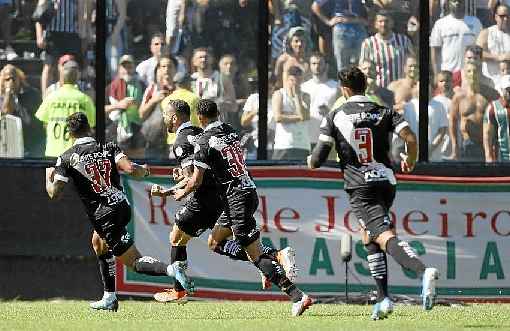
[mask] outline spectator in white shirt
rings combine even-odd
[[[301,90],[310,96],[310,117],[308,129],[312,148],[318,140],[320,125],[323,119],[329,112],[338,96],[338,82],[334,80],[328,79],[327,75],[328,69],[328,65],[324,57],[321,53],[315,53],[310,56],[309,61],[310,69],[312,74],[312,78],[308,80],[301,85]]]
[[[152,57],[148,58],[137,65],[136,71],[140,80],[147,86],[153,82],[154,82],[155,69],[161,55],[161,50],[164,43],[164,38],[163,33],[157,32],[152,35],[151,39],[150,50]]]
[[[450,10],[450,14],[440,19],[435,23],[430,36],[431,60],[434,76],[441,70],[455,71],[461,69],[463,65],[464,52],[466,47],[475,44],[477,38],[482,28],[482,26],[478,18],[465,15],[465,0],[448,0],[448,5]]]

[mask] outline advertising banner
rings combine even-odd
[[[427,266],[436,266],[440,272],[438,291],[440,296],[471,300],[475,298],[510,301],[510,178],[489,179],[483,178],[430,177],[406,175],[398,177],[397,195],[390,214],[399,237],[409,243]],[[345,266],[340,257],[340,236],[345,232],[353,235],[352,259],[348,264],[348,289],[350,293],[366,293],[375,289],[366,260],[367,253],[360,239],[358,222],[351,212],[340,171],[336,169],[310,170],[300,167],[255,167],[251,170],[257,185],[260,205],[255,216],[259,225],[263,244],[279,249],[289,246],[295,248],[299,275],[297,281],[301,289],[316,295],[342,295],[345,290]],[[274,285],[271,291],[262,291],[258,270],[251,263],[234,261],[209,251],[207,241],[209,230],[188,243],[189,274],[194,280],[198,290],[196,297],[257,300],[278,299],[285,298]],[[140,182],[127,176],[123,177],[123,183],[133,209],[133,219],[129,226],[140,253],[169,261],[169,234],[174,223],[174,215],[180,204],[171,199],[151,198],[149,193],[152,183],[171,186],[171,168],[155,168],[152,176]],[[117,264],[117,286],[120,293],[149,295],[161,289],[171,287],[171,278],[139,275]],[[390,290],[392,294],[417,295],[421,292],[421,282],[414,273],[403,269],[388,256]]]

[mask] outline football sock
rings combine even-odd
[[[368,252],[367,258],[368,264],[371,274],[374,279],[376,283],[377,291],[377,302],[381,301],[388,296],[387,262],[386,254],[380,249],[379,245],[372,242],[365,246]]]
[[[115,270],[116,272],[115,263],[115,258],[110,250],[103,255],[97,256],[100,274],[101,276],[105,292],[115,292]]]
[[[386,245],[386,249],[387,253],[391,255],[395,260],[398,263],[403,267],[410,270],[416,272],[420,276],[424,273],[425,269],[425,265],[418,259],[416,254],[412,248],[410,247],[408,243],[404,241],[400,241],[397,237],[392,237],[387,241]]]
[[[286,276],[282,266],[271,257],[265,254],[262,254],[257,261],[254,262],[254,264],[271,282],[277,286],[290,297],[293,302],[297,302],[301,300],[303,296],[303,292],[297,288],[297,286],[290,281]]]
[[[167,276],[165,275],[173,276],[173,272],[171,275],[167,273],[167,269],[168,265],[152,257],[148,256],[144,256],[137,259],[134,263],[134,270],[138,273],[140,273],[155,276]]]
[[[227,256],[235,260],[245,261],[249,261],[248,257],[245,251],[241,245],[238,240],[224,240],[216,245],[214,252],[218,253],[218,254]],[[276,254],[277,250],[269,246],[262,245],[262,253],[268,255],[276,259]]]
[[[187,251],[186,246],[172,246],[171,249],[171,255],[170,253],[171,259],[171,264],[172,264],[176,261],[186,261],[187,259]],[[174,289],[177,291],[181,291],[185,290],[181,284],[180,282],[175,279],[174,282]]]

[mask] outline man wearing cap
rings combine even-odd
[[[57,157],[73,145],[73,140],[69,133],[66,122],[66,118],[72,114],[80,111],[86,114],[91,127],[95,127],[95,116],[96,112],[94,104],[91,98],[79,90],[76,86],[79,74],[79,68],[78,63],[73,60],[69,60],[62,65],[63,85],[45,98],[37,111],[35,115],[46,126],[46,144],[45,157]]]
[[[64,54],[59,58],[57,67],[58,69],[59,76],[59,80],[56,82],[50,85],[46,90],[44,96],[43,94],[43,98],[45,98],[51,93],[55,91],[63,85],[63,66],[66,62],[71,60],[75,61],[76,60],[74,55],[68,54]],[[79,90],[85,93],[86,93],[86,87],[83,81],[79,80],[78,79],[76,86]]]
[[[134,59],[132,55],[125,54],[120,58],[117,75],[116,77],[107,88],[107,95],[109,104],[105,106],[105,111],[111,121],[107,125],[107,140],[116,141],[119,146],[128,153],[131,158],[144,158],[144,139],[140,132],[141,120],[138,111],[143,95],[143,86],[135,71]]]

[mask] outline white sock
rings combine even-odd
[[[103,297],[103,299],[110,300],[110,301],[116,299],[116,293],[114,292],[106,292],[105,290]]]
[[[167,268],[166,272],[168,276],[173,277],[175,274],[175,272],[173,267],[170,263],[167,267]]]

